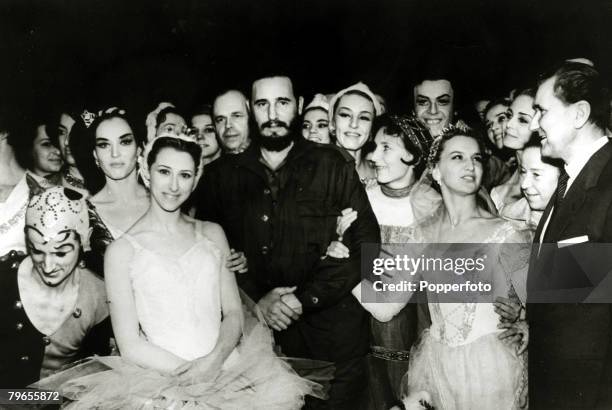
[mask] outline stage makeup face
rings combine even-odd
[[[429,130],[433,136],[440,135],[443,129],[449,125],[453,120],[453,116],[454,104],[453,105],[454,93],[450,81],[442,79],[433,81],[427,80],[414,87],[414,109],[417,117]]]
[[[80,242],[77,234],[71,230],[60,231],[58,234],[51,238],[47,238],[39,231],[35,227],[26,227],[26,235],[28,252],[31,256],[34,268],[42,281],[48,286],[56,287],[66,280],[74,271],[79,261],[80,247]]]

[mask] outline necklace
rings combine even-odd
[[[81,179],[76,177],[71,174],[70,173],[68,168],[67,167],[63,174],[64,178],[68,184],[72,185],[74,187],[82,189],[85,189],[84,180]]]
[[[385,185],[380,185],[381,190],[384,195],[388,197],[395,198],[402,198],[407,197],[410,193],[412,189],[413,185],[410,185],[406,187],[402,188],[391,188]]]

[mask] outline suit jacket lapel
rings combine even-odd
[[[573,182],[566,194],[564,200],[559,209],[555,211],[545,234],[546,239],[556,243],[561,237],[572,218],[581,207],[585,200],[587,191],[596,185],[603,169],[610,159],[612,154],[612,143],[607,143],[591,157]]]

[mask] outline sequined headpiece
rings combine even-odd
[[[35,193],[31,197],[26,211],[25,224],[25,230],[34,229],[38,231],[46,241],[57,238],[71,231],[76,232],[79,236],[84,251],[90,250],[90,230],[87,204],[83,195],[68,188],[57,186]]]
[[[421,158],[420,163],[429,153],[434,140],[429,131],[416,117],[405,115],[390,115],[389,118],[397,127],[399,127],[412,143],[419,151],[419,158]]]
[[[147,142],[142,153],[138,159],[139,168],[138,172],[147,188],[150,186],[150,175],[147,162],[153,146],[156,141],[161,138],[171,138],[197,144],[200,148],[195,135],[187,135],[184,131],[178,134],[174,133],[163,133],[158,136],[153,138]],[[196,182],[200,178],[203,172],[204,163],[201,160],[199,166],[196,172]]]
[[[435,165],[435,159],[437,156],[440,149],[441,142],[444,138],[449,136],[451,134],[454,136],[463,135],[472,132],[470,128],[462,122],[455,125],[450,125],[446,127],[442,130],[441,134],[435,137],[431,146],[428,157],[427,162],[428,168],[433,169]]]

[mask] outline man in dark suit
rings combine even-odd
[[[612,297],[605,287],[612,269],[612,170],[612,146],[605,134],[609,110],[609,98],[601,76],[593,66],[576,62],[567,62],[551,74],[543,77],[536,94],[534,106],[536,113],[530,127],[542,136],[542,155],[563,160],[565,164],[558,181],[557,191],[545,210],[536,233],[528,278],[528,301],[527,314],[530,325],[529,368],[529,385],[530,405],[531,409],[612,409],[612,303]]]

